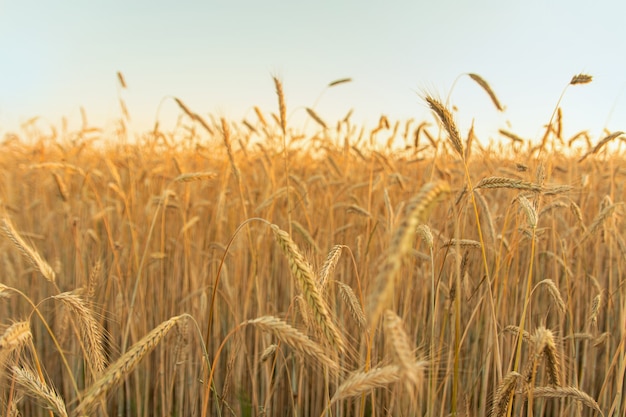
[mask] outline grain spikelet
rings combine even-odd
[[[515,390],[520,382],[522,377],[519,373],[512,371],[507,374],[499,385],[491,407],[489,417],[501,417],[506,415],[509,403]]]
[[[569,185],[557,185],[553,186],[547,186],[542,188],[543,195],[548,196],[552,196],[567,193],[573,190],[573,187]]]
[[[367,372],[356,372],[349,376],[337,389],[331,400],[331,404],[342,399],[359,395],[367,392],[373,389],[386,386],[399,381],[401,377],[400,367],[396,365],[390,365],[374,369]]]
[[[279,104],[280,122],[280,126],[283,134],[286,134],[286,107],[284,94],[282,82],[279,78],[274,76],[273,78],[275,86]]]
[[[355,294],[351,287],[346,284],[336,280],[336,284],[338,285],[342,299],[346,302],[351,314],[357,323],[360,328],[365,328],[366,324],[366,319],[361,304]]]
[[[507,325],[503,330],[504,333],[512,333],[516,335],[519,335],[519,327],[514,325]],[[524,342],[525,341],[529,341],[530,339],[530,335],[525,329],[522,334]]]
[[[30,246],[23,239],[17,232],[10,221],[7,217],[2,217],[2,228],[5,234],[13,243],[26,257],[36,269],[40,271],[44,278],[51,282],[55,282],[56,275],[52,267]]]
[[[474,240],[468,239],[455,239],[453,238],[443,243],[442,247],[445,248],[450,247],[454,247],[458,246],[462,248],[472,248],[478,249],[482,248],[480,242]]]
[[[322,128],[327,129],[327,125],[321,117],[312,109],[308,107],[305,108],[306,111],[313,120],[319,124]]]
[[[517,135],[513,133],[503,129],[499,129],[499,133],[509,139],[515,143],[524,143],[525,141],[524,139]]]
[[[445,182],[433,182],[423,186],[417,195],[410,200],[406,207],[404,217],[396,229],[389,246],[380,265],[379,270],[374,280],[367,305],[368,319],[371,325],[375,326],[381,314],[386,307],[393,294],[393,290],[397,274],[400,269],[403,258],[410,250],[415,231],[418,225],[423,223],[431,210],[442,196],[450,193],[450,186]]]
[[[597,321],[599,312],[602,305],[602,293],[599,293],[599,294],[595,296],[592,302],[590,318],[589,319],[591,323],[591,325],[595,328],[597,328]]]
[[[390,310],[386,310],[384,315],[385,317],[385,337],[389,340],[396,362],[400,369],[401,378],[406,378],[406,383],[411,382],[413,387],[417,388],[421,385],[421,381],[423,377],[422,372],[423,367],[417,362],[408,336],[403,328],[402,319]]]
[[[78,295],[69,292],[65,292],[52,297],[61,301],[70,310],[74,319],[78,321],[81,335],[85,346],[85,352],[89,360],[89,363],[93,368],[96,374],[100,374],[105,369],[107,361],[103,348],[103,337],[104,331],[82,298]]]
[[[156,346],[180,320],[186,319],[185,315],[175,316],[161,323],[135,344],[122,356],[108,367],[98,380],[93,383],[82,395],[82,400],[76,409],[76,415],[88,413],[98,401],[101,395],[105,393],[124,379],[146,355],[152,351]]]
[[[294,230],[300,234],[304,239],[309,246],[317,253],[321,252],[319,247],[307,229],[300,223],[295,220],[292,220],[291,224]]]
[[[271,228],[275,238],[287,258],[292,274],[300,286],[304,297],[312,312],[319,327],[329,344],[340,352],[345,352],[345,346],[339,331],[333,322],[330,314],[317,288],[314,275],[313,270],[287,232],[281,230],[278,226],[273,224]]]
[[[464,158],[463,144],[452,115],[445,106],[430,96],[426,96],[425,99],[428,104],[438,117],[448,134],[448,136],[455,150],[461,158]]]
[[[469,73],[469,77],[473,79],[489,96],[497,110],[504,111],[504,108],[503,108],[494,92],[488,83],[481,77],[477,74]]]
[[[602,209],[600,213],[595,217],[587,232],[583,237],[580,242],[581,243],[587,240],[591,236],[596,233],[606,220],[613,214],[617,207],[622,205],[622,203],[612,204],[608,205]]]
[[[258,106],[254,106],[254,110],[259,120],[264,127],[267,127],[267,123],[262,112]]]
[[[310,357],[316,360],[322,365],[326,367],[335,374],[339,373],[340,369],[339,365],[328,356],[322,347],[307,336],[282,320],[272,316],[265,316],[243,322],[242,325],[252,325],[272,334],[280,340],[294,349],[299,353],[306,357]]]
[[[597,153],[598,151],[608,143],[624,134],[625,133],[621,131],[617,131],[617,132],[612,133],[600,140],[598,144],[592,149],[583,155],[577,162],[581,162],[589,156],[589,155]]]
[[[42,381],[31,371],[24,368],[13,366],[12,369],[16,381],[25,391],[29,395],[36,399],[47,409],[51,410],[56,414],[62,417],[66,417],[68,416],[63,399],[59,395],[55,390]]]
[[[10,352],[23,345],[31,339],[32,335],[30,329],[30,325],[28,321],[23,321],[21,322],[17,322],[8,327],[0,337],[0,350],[6,351]]]
[[[434,238],[431,230],[427,225],[423,224],[421,224],[416,228],[417,233],[428,247],[429,249],[433,249],[434,245]]]
[[[54,178],[60,195],[63,200],[63,201],[68,202],[69,200],[69,193],[66,185],[60,175],[55,172],[51,172]]]
[[[126,89],[127,87],[127,85],[124,77],[121,71],[117,71],[117,76],[119,84],[122,89]]]
[[[213,172],[193,172],[191,173],[184,173],[176,177],[173,181],[176,183],[183,183],[197,181],[201,181],[216,178],[217,174]]]
[[[278,348],[278,344],[271,344],[263,351],[260,358],[261,362],[265,362],[274,357],[275,354]]]
[[[326,259],[319,273],[318,287],[323,291],[327,284],[329,279],[332,275],[337,264],[340,258],[342,253],[343,245],[334,245],[328,254]]]
[[[537,284],[537,286],[541,285],[545,285],[547,287],[548,291],[555,303],[557,307],[561,314],[565,314],[566,310],[566,305],[564,301],[561,296],[560,292],[552,279],[544,279]]]
[[[535,209],[528,199],[524,195],[519,195],[517,198],[524,212],[525,212],[528,224],[531,229],[536,229],[538,220],[537,214]]]
[[[91,270],[88,280],[87,285],[86,296],[87,300],[93,300],[96,294],[96,289],[100,279],[103,267],[102,261],[98,260],[94,265]]]
[[[327,87],[333,87],[342,84],[347,83],[352,81],[352,78],[348,77],[340,79],[338,79],[333,81],[329,83]]]
[[[552,331],[540,325],[536,330],[532,337],[533,343],[535,347],[535,356],[533,360],[532,371],[534,373],[537,361],[541,358],[545,358],[546,368],[550,383],[556,386],[560,386],[560,362]],[[533,375],[529,375],[526,379],[530,381]]]
[[[597,402],[588,394],[574,387],[565,387],[543,386],[538,387],[533,387],[528,391],[523,392],[527,395],[531,395],[536,398],[542,397],[543,398],[570,398],[580,402],[587,407],[597,412],[602,416],[604,416]]]
[[[585,84],[592,82],[592,76],[587,74],[579,73],[581,74],[574,75],[569,83],[570,85]]]
[[[580,208],[576,203],[572,201],[570,204],[570,209],[575,216],[578,222],[578,223],[585,234],[587,232],[587,228],[583,220],[582,213]]]
[[[488,189],[501,188],[512,189],[525,190],[534,192],[538,192],[542,191],[542,187],[537,184],[521,180],[519,180],[503,177],[492,176],[482,179],[473,189]]]

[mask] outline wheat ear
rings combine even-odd
[[[96,375],[100,374],[105,368],[107,363],[106,356],[103,349],[103,337],[104,331],[102,327],[94,317],[91,310],[87,306],[84,300],[78,295],[69,292],[65,292],[52,297],[61,301],[73,313],[72,316],[79,324],[80,332],[84,342],[86,354],[93,369]]]
[[[490,86],[482,77],[477,74],[473,73],[469,73],[468,76],[478,84],[489,96],[497,110],[502,112],[504,109],[498,99],[494,92]]]
[[[340,291],[340,295],[346,303],[349,309],[351,314],[357,323],[360,328],[365,328],[366,324],[366,318],[360,303],[357,297],[351,287],[346,284],[342,282],[336,281]]]
[[[280,122],[280,126],[283,134],[286,134],[286,108],[284,92],[283,87],[281,80],[277,77],[273,77],[274,82],[279,103]]]
[[[455,150],[461,158],[464,158],[463,144],[458,130],[455,123],[452,115],[444,105],[430,96],[426,96],[425,99],[428,104],[438,117],[448,134],[448,136]]]
[[[2,228],[5,234],[12,242],[26,257],[37,270],[39,270],[45,279],[53,283],[55,282],[55,273],[52,267],[43,259],[39,253],[26,243],[22,237],[17,232],[10,221],[7,217],[2,217]]]
[[[493,176],[482,179],[479,183],[475,185],[474,189],[488,189],[499,188],[514,189],[530,191],[534,192],[538,192],[542,191],[542,187],[538,184],[533,183],[521,180],[512,179],[510,178]]]
[[[597,412],[602,416],[604,416],[597,402],[588,394],[574,387],[564,387],[543,386],[539,387],[534,387],[528,391],[524,391],[526,395],[532,395],[533,397],[554,398],[570,398],[580,402],[587,407]]]
[[[316,284],[315,275],[311,266],[306,260],[295,243],[288,234],[276,225],[271,226],[275,239],[283,251],[288,260],[292,274],[300,286],[304,297],[309,307],[313,313],[316,322],[329,344],[340,352],[345,352],[345,345],[338,329],[334,323],[323,299],[319,292]]]
[[[356,372],[349,376],[337,389],[331,400],[331,404],[342,399],[358,395],[379,387],[383,387],[396,382],[400,380],[401,376],[400,366],[395,365],[389,365],[364,372]]]
[[[53,411],[56,414],[62,417],[68,417],[64,401],[56,391],[41,380],[31,371],[24,368],[13,366],[12,369],[16,382],[24,389],[26,393],[39,401],[46,408]]]
[[[390,310],[386,310],[384,315],[385,319],[385,335],[389,340],[397,363],[400,368],[401,377],[407,377],[407,386],[410,381],[416,389],[420,386],[423,378],[423,366],[422,362],[417,362],[408,336],[403,327],[402,319]]]
[[[329,357],[321,346],[313,341],[308,336],[291,326],[281,319],[271,316],[263,316],[258,318],[243,322],[241,326],[248,325],[252,325],[272,334],[280,340],[291,347],[304,356],[311,357],[316,360],[322,365],[335,374],[339,373],[340,369],[339,365]]]
[[[495,396],[493,400],[492,406],[489,417],[501,417],[507,414],[508,405],[516,388],[520,382],[522,377],[519,373],[512,371],[507,374],[499,385]]]
[[[82,395],[82,400],[76,409],[76,416],[84,413],[88,413],[103,394],[123,380],[147,354],[151,352],[158,344],[180,320],[186,320],[186,315],[179,316],[175,316],[161,323],[135,344],[122,356],[108,367],[98,380],[93,383]]]
[[[418,194],[410,200],[406,207],[404,217],[396,229],[374,280],[373,288],[370,292],[367,307],[368,318],[371,326],[375,326],[381,314],[386,307],[393,293],[393,289],[397,274],[400,269],[403,257],[409,252],[417,227],[426,220],[428,214],[443,195],[450,193],[450,186],[445,182],[435,182],[424,185]]]
[[[332,275],[337,264],[341,256],[343,248],[343,245],[335,245],[329,252],[325,261],[319,273],[318,287],[323,291],[327,284],[328,280]]]

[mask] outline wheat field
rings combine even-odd
[[[584,132],[569,138],[562,135],[563,118],[558,103],[540,141],[529,141],[503,129],[504,142],[488,144],[456,127],[453,112],[435,97],[423,97],[434,117],[422,123],[381,118],[377,127],[368,131],[352,123],[349,115],[331,125],[310,108],[305,109],[316,132],[306,135],[288,124],[286,99],[280,80],[274,79],[279,103],[275,111],[255,108],[254,119],[231,121],[202,116],[176,98],[182,116],[170,132],[156,126],[134,142],[126,141],[124,105],[117,133],[106,134],[86,124],[80,131],[59,133],[33,121],[18,135],[4,137],[0,154],[0,318],[0,408],[5,416],[492,416],[624,416],[626,300],[626,237],[622,220],[626,161],[620,131],[596,138]],[[497,96],[479,75],[469,74],[501,110]],[[565,88],[590,82],[592,77],[579,73]]]

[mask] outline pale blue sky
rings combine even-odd
[[[136,131],[151,129],[161,98],[176,95],[198,113],[255,120],[251,108],[255,105],[272,112],[277,106],[271,75],[276,74],[283,80],[291,123],[297,126],[304,118],[303,106],[312,106],[328,82],[348,76],[355,81],[326,91],[315,110],[330,123],[354,109],[353,121],[375,125],[383,112],[391,119],[414,117],[419,120],[431,117],[418,93],[425,90],[445,97],[458,74],[475,71],[489,82],[508,111],[498,114],[485,94],[466,76],[458,81],[452,95],[461,129],[466,130],[473,117],[482,140],[510,122],[510,129],[525,137],[539,138],[542,125],[548,121],[560,93],[573,74],[584,72],[594,76],[593,84],[571,87],[562,102],[566,135],[587,128],[597,138],[604,126],[611,130],[626,130],[626,23],[626,1],[506,1],[500,0],[444,1],[266,1],[126,0],[90,1],[68,0],[0,0],[0,135],[37,115],[56,125],[66,115],[75,128],[80,124],[79,106],[85,107],[93,125],[110,126],[119,115],[116,71],[122,71],[130,88],[124,92]],[[164,121],[179,111],[171,100],[163,106]]]

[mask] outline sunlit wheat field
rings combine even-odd
[[[36,119],[2,139],[0,157],[0,407],[4,416],[513,416],[624,416],[626,239],[622,220],[626,173],[622,132],[564,137],[562,126],[568,121],[556,102],[554,113],[546,115],[545,135],[530,140],[503,129],[501,141],[489,141],[457,128],[453,110],[444,99],[424,94],[422,102],[432,110],[431,120],[394,120],[383,115],[372,130],[353,123],[350,112],[339,120],[324,120],[311,108],[307,108],[307,127],[290,125],[286,115],[289,95],[276,77],[277,108],[255,110],[245,121],[203,115],[176,98],[181,117],[171,130],[156,126],[131,141],[126,130],[127,112],[123,102],[116,132],[106,132],[85,122],[79,130],[52,128]],[[478,74],[469,74],[500,111],[498,97]],[[591,81],[590,75],[578,74],[566,86],[574,90]]]

